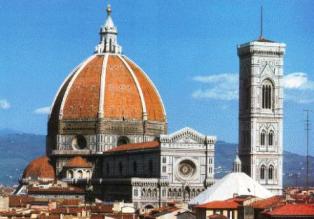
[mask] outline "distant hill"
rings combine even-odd
[[[306,173],[306,157],[302,155],[297,154],[286,151],[284,151],[284,158],[283,165],[284,169],[283,172],[284,172],[283,181],[285,186],[294,185],[300,186],[305,185]],[[233,161],[236,154],[237,144],[228,143],[221,141],[216,142],[215,172],[217,178],[220,178],[232,170]],[[313,169],[314,161],[314,157],[309,156],[309,161],[310,165],[309,172],[309,181],[312,186],[314,186],[314,167]]]
[[[0,131],[0,184],[11,185],[17,184],[18,180],[27,164],[33,159],[37,157],[45,154],[45,135],[23,134],[16,134],[9,130],[5,131]],[[297,154],[285,151],[284,154],[284,181],[285,185],[304,185],[306,172],[305,157]],[[232,170],[232,163],[235,157],[237,144],[227,143],[219,140],[216,145],[215,168],[216,177],[220,178]],[[310,170],[312,186],[314,184],[314,173],[313,168]],[[314,157],[310,157],[310,163],[314,165]]]
[[[3,129],[0,129],[0,136],[8,135],[9,134],[15,134],[20,133],[18,131],[10,129],[5,129],[7,128]]]
[[[0,184],[11,185],[17,184],[18,180],[24,169],[29,162],[36,157],[45,154],[45,136],[41,135],[25,134],[11,134],[4,134],[0,135]]]

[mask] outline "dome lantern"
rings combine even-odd
[[[241,168],[242,164],[241,166],[241,161],[238,155],[239,154],[237,154],[235,159],[233,163],[233,172],[241,172],[242,166]]]
[[[122,47],[118,44],[117,39],[117,35],[118,33],[117,28],[114,24],[111,15],[112,10],[110,4],[108,4],[106,9],[107,13],[107,18],[105,24],[101,27],[100,32],[100,42],[96,47],[95,53],[99,54],[102,53],[106,53],[121,54],[122,52]]]

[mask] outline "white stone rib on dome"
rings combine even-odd
[[[137,78],[134,73],[132,69],[131,68],[123,58],[123,57],[119,55],[120,56],[118,56],[128,70],[131,75],[131,76],[135,83],[139,94],[140,96],[142,106],[143,116],[143,120],[147,120],[147,110],[145,100],[142,89]]]
[[[109,56],[110,55],[106,54],[104,56],[102,67],[101,79],[100,86],[100,96],[99,105],[98,116],[99,118],[103,118],[104,114],[104,101],[105,95],[105,82],[106,78],[107,66]]]
[[[144,73],[145,74],[143,74],[153,87],[158,97],[161,102],[162,107],[164,116],[166,120],[167,120],[165,107],[162,99],[155,85],[150,78],[146,72],[131,59],[128,57],[124,55],[121,56],[130,62],[135,66],[141,71]]]
[[[77,72],[83,64],[84,63],[87,61],[85,59],[84,61],[74,68],[67,76],[64,80],[61,85],[58,89],[57,93],[55,94],[51,107],[50,105],[50,110],[49,117],[50,119],[51,114],[57,98],[61,90],[64,86],[65,84],[71,76]]]
[[[72,86],[77,77],[84,68],[93,58],[97,56],[96,54],[91,56],[88,59],[83,62],[78,69],[74,74],[74,75],[71,80],[68,86],[67,87],[64,97],[61,104],[60,110],[59,119],[61,119],[63,115],[63,110],[65,103],[67,99],[68,94],[71,89]]]
[[[265,199],[273,196],[273,194],[268,190],[243,172],[233,172],[228,174],[224,177],[216,182],[215,184],[204,191],[194,198],[188,203],[191,205],[195,205],[204,204],[213,201],[221,201],[232,198],[236,195],[238,196],[243,195],[249,195]]]

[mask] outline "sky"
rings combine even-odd
[[[314,1],[308,0],[273,1],[201,0],[196,1],[170,0],[111,0],[113,20],[119,31],[118,41],[123,48],[123,53],[140,65],[155,83],[164,101],[167,113],[169,133],[188,126],[208,135],[216,135],[219,140],[238,143],[238,68],[237,45],[258,39],[260,27],[260,5],[264,7],[264,36],[268,39],[287,44],[284,69],[285,74],[284,83],[285,91],[284,114],[284,150],[305,154],[304,109],[314,109]],[[46,134],[46,129],[49,108],[60,85],[71,70],[83,60],[92,54],[99,40],[98,32],[106,17],[106,0],[100,0],[0,0],[0,128],[7,128],[29,133]],[[312,129],[310,140],[314,140]],[[314,119],[314,110],[310,116]],[[314,154],[312,147],[309,153]]]

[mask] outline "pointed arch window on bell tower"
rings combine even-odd
[[[273,145],[273,140],[274,136],[273,131],[270,131],[268,137],[268,145],[271,146]]]
[[[267,80],[263,82],[262,89],[262,108],[265,109],[272,109],[273,90],[273,86],[271,82],[268,80]]]
[[[265,172],[266,168],[265,165],[262,165],[260,169],[260,179],[263,180],[265,179]]]
[[[263,147],[265,144],[266,134],[265,130],[262,130],[261,134],[260,135],[260,143]]]

